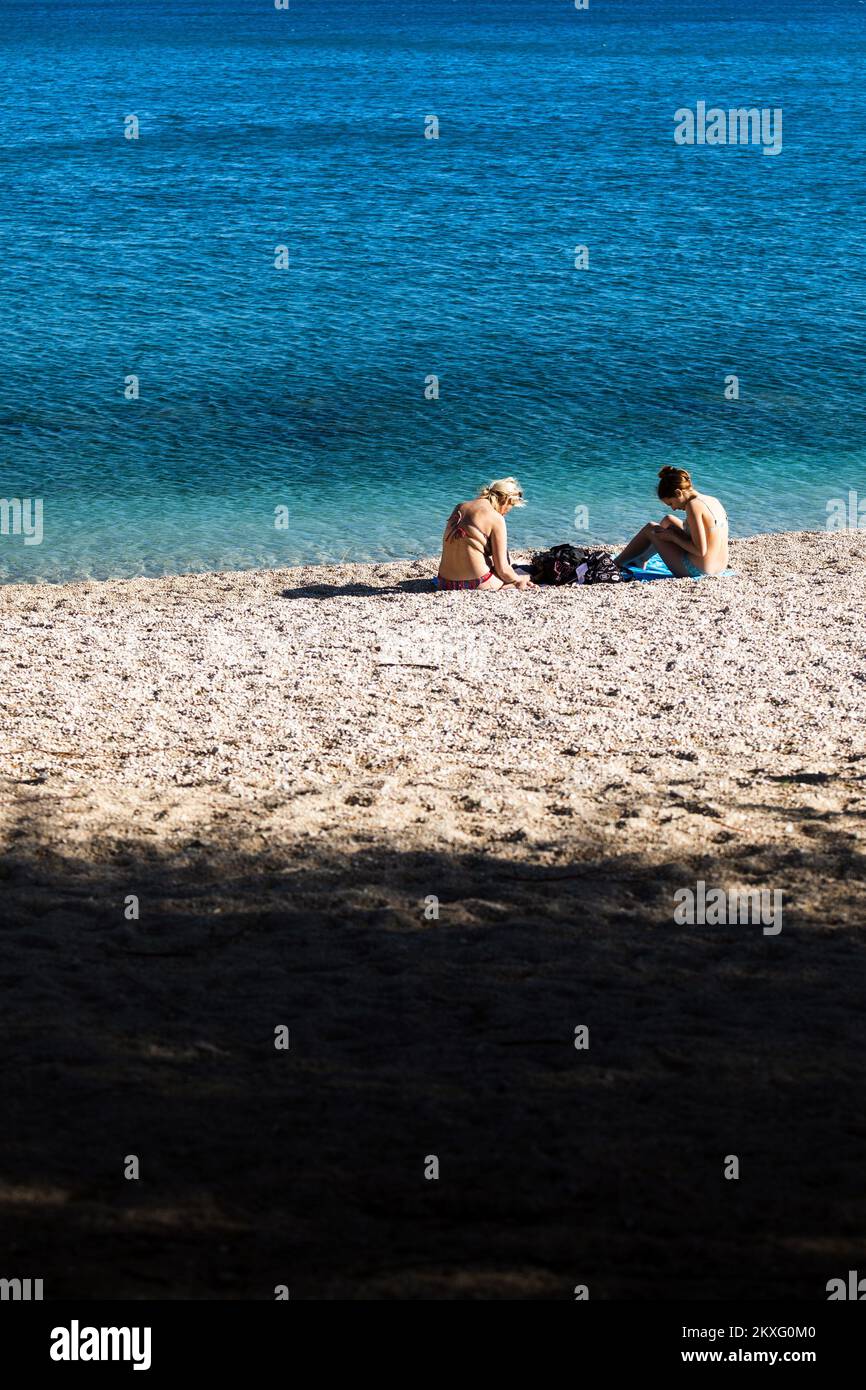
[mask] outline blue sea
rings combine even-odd
[[[509,519],[511,545],[621,539],[658,511],[654,478],[662,463],[680,463],[728,506],[734,534],[825,526],[830,499],[866,494],[866,117],[866,3],[850,0],[593,0],[581,11],[569,0],[293,0],[282,10],[270,0],[0,0],[0,496],[42,501],[42,544],[0,534],[0,579],[21,580],[147,575],[433,553],[449,508],[495,476],[517,474],[530,505]],[[675,144],[675,111],[706,107],[782,109],[784,146]]]

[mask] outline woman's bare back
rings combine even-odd
[[[479,578],[489,572],[492,567],[490,552],[491,533],[498,515],[487,499],[474,499],[458,504],[451,513],[444,529],[440,570],[441,577],[455,580]]]

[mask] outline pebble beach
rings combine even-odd
[[[733,577],[492,594],[433,594],[434,560],[1,589],[3,975],[15,981],[3,1027],[15,1122],[3,1200],[12,1242],[39,1256],[56,1296],[74,1296],[62,1251],[77,1241],[77,1278],[104,1297],[265,1297],[281,1272],[300,1298],[558,1298],[583,1276],[599,1297],[638,1297],[651,1276],[664,1297],[820,1297],[821,1280],[855,1261],[866,1132],[851,1110],[863,1077],[858,971],[863,971],[866,659],[861,638],[866,534],[804,532],[733,541]],[[672,893],[697,881],[771,887],[785,894],[785,928],[773,939],[750,926],[674,927]],[[125,1185],[106,1169],[105,1147],[146,1154],[147,1183]],[[717,1174],[723,1153],[747,1151],[750,1175],[733,1210]],[[439,1153],[447,1177],[432,1197],[417,1173],[426,1154]],[[581,1023],[593,1033],[587,1059],[576,1066],[571,1037]],[[274,1064],[276,1025],[293,1030],[289,1060]]]
[[[519,820],[529,842],[550,832],[542,799],[554,793],[579,814],[580,797],[599,790],[616,760],[637,758],[664,800],[674,764],[700,764],[711,777],[739,763],[797,759],[834,765],[864,752],[863,698],[866,669],[858,636],[866,558],[866,538],[856,533],[776,535],[735,542],[732,578],[488,594],[432,594],[435,560],[65,585],[6,586],[0,593],[6,653],[1,687],[7,784],[46,799],[56,829],[84,834],[113,824],[129,793],[136,799],[138,825],[167,835],[174,805],[191,815],[200,797],[235,797],[254,823],[263,808],[301,831],[340,830],[339,807],[348,804],[368,828],[461,844],[498,835],[504,815]],[[489,822],[473,820],[473,796]]]

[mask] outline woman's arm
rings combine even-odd
[[[708,545],[705,521],[698,506],[688,503],[689,532],[682,526],[659,526],[655,528],[666,541],[672,542],[691,555],[703,557],[707,555]]]
[[[519,588],[531,587],[531,581],[518,576],[508,561],[507,538],[507,533],[504,519],[497,515],[494,520],[490,535],[492,560],[494,571],[497,576],[505,585],[512,584]]]

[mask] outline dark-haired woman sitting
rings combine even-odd
[[[645,563],[653,551],[657,552],[673,574],[679,577],[699,578],[720,573],[728,565],[728,519],[725,511],[718,499],[697,492],[687,471],[667,465],[659,473],[658,497],[671,509],[685,511],[684,522],[669,514],[658,523],[648,523],[637,533],[616,558],[616,564],[621,568]]]

